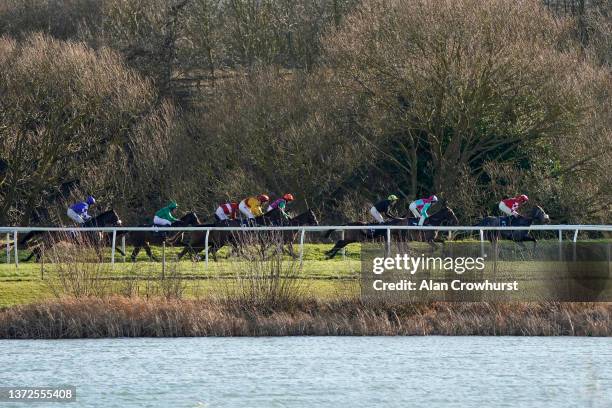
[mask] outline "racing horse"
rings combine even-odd
[[[331,259],[343,248],[352,243],[370,241],[383,238],[386,242],[386,229],[372,229],[367,227],[372,226],[418,226],[418,218],[404,217],[406,218],[397,218],[381,224],[370,224],[362,222],[354,222],[346,224],[348,226],[363,226],[363,229],[356,229],[346,230],[344,238],[336,242],[333,248],[326,252],[327,259]],[[391,235],[397,240],[402,242],[407,241],[419,241],[426,242],[433,247],[435,247],[434,242],[438,240],[438,231],[430,230],[392,230]],[[453,210],[445,204],[439,211],[427,218],[425,226],[458,225],[458,220]],[[329,230],[324,236],[328,239],[334,230]]]
[[[151,244],[155,244],[160,245],[166,243],[183,245],[184,232],[180,231],[175,233],[170,232],[170,236],[168,236],[166,232],[148,231],[131,231],[128,235],[128,242],[134,246],[131,256],[132,262],[136,262],[138,253],[144,248],[150,260],[157,261],[159,260],[152,254],[151,248]],[[177,227],[198,226],[200,223],[196,213],[192,211],[187,213],[178,220],[172,223],[169,227]],[[150,227],[150,224],[145,224],[140,227]]]
[[[36,257],[37,262],[41,260],[44,251],[51,248],[60,242],[66,242],[78,245],[88,245],[94,247],[99,259],[102,260],[101,247],[105,246],[110,240],[105,239],[104,233],[96,231],[79,231],[78,228],[119,227],[123,223],[117,213],[112,208],[92,218],[70,232],[56,231],[47,232],[41,231],[31,231],[18,240],[18,248],[30,250],[31,254],[23,261],[29,261],[32,257]]]
[[[537,240],[526,230],[512,230],[511,227],[516,226],[525,227],[530,226],[535,223],[544,224],[550,222],[550,218],[540,206],[534,206],[531,210],[528,216],[520,216],[516,217],[510,216],[489,216],[482,219],[476,226],[509,227],[507,231],[503,230],[484,231],[486,239],[495,245],[501,239],[515,241],[524,247],[524,242],[533,242],[535,247]]]
[[[309,209],[305,212],[289,219],[285,219],[277,208],[261,216],[255,218],[255,226],[299,226],[318,225],[318,220],[313,210]],[[216,262],[216,254],[224,245],[230,245],[237,248],[244,244],[242,235],[236,231],[212,230],[209,234],[208,247],[209,253]],[[189,252],[193,255],[197,257],[200,252],[206,249],[206,231],[194,231],[191,235],[189,242],[177,258],[180,259]],[[280,232],[281,242],[288,245],[288,253],[294,257],[297,257],[293,251],[293,245],[297,232],[288,230]],[[232,221],[223,221],[213,224],[203,224],[198,226],[205,227],[239,227],[244,224],[239,220]]]

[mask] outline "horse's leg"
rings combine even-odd
[[[101,246],[96,244],[97,243],[93,243],[94,249],[100,263],[104,262],[103,261],[103,255],[102,248]]]
[[[424,234],[426,242],[432,247],[432,251],[438,247],[434,244],[437,242],[444,242],[439,239],[437,231],[424,231]]]
[[[116,246],[115,250],[118,251],[121,256],[124,257],[126,256],[126,254],[121,248]]]
[[[330,259],[334,257],[335,255],[340,249],[341,242],[343,242],[343,240],[340,240],[335,243],[334,247],[329,250],[325,252],[327,259]]]
[[[294,259],[297,259],[298,257],[293,248],[293,242],[291,241],[287,244],[287,248],[286,252]]]
[[[217,261],[217,253],[221,246],[219,246],[215,243],[214,242],[209,244],[208,253],[210,257],[211,255],[213,259],[216,263]],[[202,247],[198,249],[197,248],[196,255],[205,250],[205,249],[206,248]]]
[[[31,249],[30,254],[27,258],[23,260],[23,262],[27,262],[29,261],[37,254],[36,249],[38,247],[35,247]],[[38,261],[38,257],[36,260]]]
[[[528,242],[533,242],[533,250],[535,250],[536,249],[537,239],[529,234],[528,232],[523,238],[523,241]]]
[[[141,249],[141,246],[135,245],[135,246],[131,255],[131,258],[132,262],[136,262],[137,256]]]
[[[151,248],[149,244],[145,242],[143,246],[150,260],[153,261],[157,262],[158,260],[153,256]]]
[[[534,237],[533,237],[527,234],[527,235],[524,236],[521,241],[517,241],[517,242],[521,247],[522,248],[526,250],[527,248],[524,242],[533,242],[533,249],[535,252],[537,241]]]
[[[346,240],[341,240],[337,241],[334,247],[330,250],[326,252],[327,258],[327,259],[331,259],[332,258],[336,255],[338,251],[345,247],[353,241],[351,241],[344,239]]]
[[[193,247],[189,244],[190,245],[186,245],[183,249],[177,256],[177,261],[180,261],[184,255],[185,255],[189,252],[191,254],[194,252]]]

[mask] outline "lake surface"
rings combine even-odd
[[[423,337],[280,337],[276,338],[205,338],[0,341],[0,386],[49,386],[63,384],[77,387],[77,403],[68,405],[55,403],[48,406],[134,407],[138,406],[161,407],[371,407],[375,406],[404,407],[515,407],[612,407],[612,339],[600,338]],[[11,403],[2,406],[45,406],[40,403],[26,405]]]

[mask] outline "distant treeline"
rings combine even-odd
[[[609,223],[612,205],[612,70],[611,10],[609,1],[417,0],[7,0],[0,2],[0,224],[61,223],[66,202],[91,194],[131,223],[149,220],[155,210],[172,198],[184,208],[211,215],[218,201],[266,192],[273,196],[292,191],[299,207],[316,207],[337,221],[365,218],[367,205],[393,192],[406,200],[436,192],[467,223],[494,210],[496,201],[522,192],[547,210],[554,222]]]

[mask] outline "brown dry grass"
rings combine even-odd
[[[68,298],[37,304],[14,307],[0,311],[0,338],[26,339],[123,337],[236,336],[335,335],[519,335],[546,336],[551,335],[612,336],[612,303],[524,303],[502,304],[472,303],[442,303],[402,305],[364,303],[356,298],[328,302],[304,300],[282,308],[245,308],[243,304],[233,306],[227,302],[196,300],[180,300],[110,297],[106,298]]]

